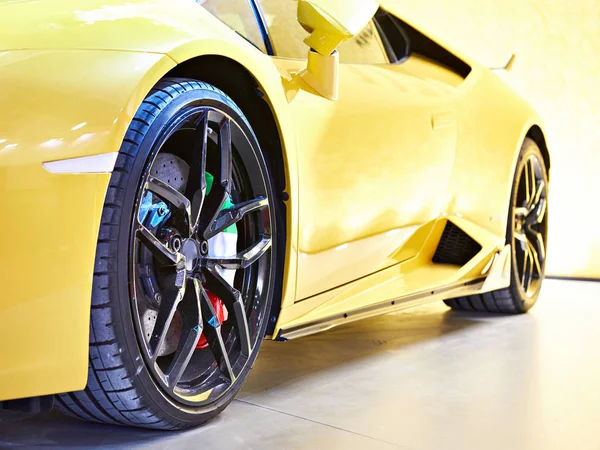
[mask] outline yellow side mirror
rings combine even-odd
[[[323,56],[328,56],[342,43],[360,33],[376,13],[379,5],[378,0],[298,0],[298,21],[310,34],[304,42],[311,48]]]
[[[338,99],[338,74],[339,56],[336,49],[340,44],[360,33],[373,17],[378,9],[379,0],[298,0],[298,21],[310,34],[304,41],[310,48],[308,56],[308,62],[306,70],[302,71],[301,75],[305,82],[321,95],[332,100]]]

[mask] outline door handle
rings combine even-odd
[[[443,112],[445,113],[433,114],[432,119],[431,125],[433,130],[437,130],[443,128],[453,125],[455,122],[454,114],[450,112]]]

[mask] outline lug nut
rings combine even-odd
[[[202,241],[200,248],[201,254],[203,255],[207,255],[208,253],[209,247],[207,241]]]
[[[179,252],[181,249],[181,244],[182,246],[181,239],[177,236],[173,236],[171,240],[171,247],[175,252]]]

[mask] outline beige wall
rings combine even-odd
[[[511,72],[504,74],[503,78],[534,106],[545,121],[548,141],[552,156],[549,253],[548,270],[551,274],[600,278],[600,0],[403,0],[387,0],[406,17],[442,38],[451,45],[490,67],[503,65],[512,52],[516,53],[517,59]]]

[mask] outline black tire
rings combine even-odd
[[[213,86],[193,80],[171,78],[162,81],[154,87],[138,110],[125,136],[107,192],[101,219],[94,274],[91,313],[88,381],[85,390],[57,395],[56,402],[59,409],[71,416],[90,421],[165,430],[185,429],[203,423],[219,414],[232,400],[241,387],[256,357],[269,320],[273,296],[279,296],[282,275],[283,247],[276,244],[284,233],[281,212],[283,206],[274,187],[273,177],[249,123],[242,112],[228,96]],[[245,214],[242,220],[258,228],[266,215],[270,221],[271,248],[263,251],[258,260],[260,269],[240,269],[242,281],[234,282],[250,286],[255,277],[263,277],[261,287],[254,287],[252,300],[241,300],[249,305],[251,315],[253,306],[264,315],[245,325],[254,344],[246,347],[249,354],[243,352],[243,340],[239,325],[229,325],[228,338],[221,327],[207,330],[205,310],[209,299],[203,287],[204,296],[192,289],[197,298],[199,325],[193,329],[199,336],[193,345],[187,365],[198,351],[198,343],[205,334],[210,342],[205,349],[212,351],[218,333],[222,351],[240,346],[234,369],[227,367],[232,378],[220,388],[219,395],[209,393],[209,400],[195,401],[178,387],[179,377],[169,389],[162,385],[158,365],[149,363],[144,334],[140,332],[136,306],[138,301],[130,294],[132,273],[131,264],[136,264],[137,236],[139,197],[148,184],[142,184],[160,150],[158,143],[170,124],[175,123],[179,113],[193,107],[222,113],[232,125],[227,125],[232,149],[230,160],[229,185],[246,169],[236,169],[238,163],[242,166],[251,160],[255,174],[244,177],[257,179],[256,185],[264,186],[264,195],[269,198],[268,213],[263,209]],[[215,361],[206,367],[215,371],[211,383],[222,382],[220,376],[225,359],[215,357]],[[234,123],[237,135],[243,135],[249,143],[245,151],[237,147],[232,136]],[[223,128],[218,128],[217,156],[222,153]],[[197,210],[210,207],[212,194],[206,193],[206,199]],[[185,345],[183,337],[191,334],[186,328],[180,335],[181,344]],[[173,270],[181,270],[188,276],[192,271],[176,265]],[[208,239],[203,231],[197,231],[197,240]],[[201,125],[196,124],[196,118],[190,119],[196,126],[194,143]],[[226,164],[222,158],[218,161],[221,174]],[[205,128],[205,142],[209,133],[215,133],[212,128]],[[172,318],[163,334],[163,340],[173,323]],[[260,214],[260,220],[249,218],[253,213]],[[212,220],[224,205],[222,199]],[[190,230],[194,216],[188,213]],[[201,223],[202,213],[198,213],[196,223]],[[191,230],[186,240],[191,241],[194,235]],[[211,116],[205,111],[207,125]],[[202,152],[207,155],[206,142]],[[155,352],[163,348],[164,340]],[[176,314],[185,314],[177,309]]]
[[[511,257],[511,283],[509,287],[491,292],[450,299],[443,301],[454,310],[511,314],[518,314],[527,312],[537,301],[545,273],[545,260],[547,236],[547,206],[548,174],[541,151],[534,141],[527,138],[522,146],[514,175],[506,236],[506,243],[511,245],[512,252]],[[541,202],[532,206],[531,213],[540,216],[540,223],[536,223],[529,228],[522,224],[518,226],[517,221],[516,209],[525,202],[526,189],[523,183],[523,177],[532,166],[536,188],[535,192],[541,192]],[[524,263],[521,241],[514,237],[517,236],[539,235],[542,239],[541,243],[536,239],[535,245],[539,263],[539,269],[534,268],[535,262],[530,266],[531,275],[523,277],[523,272],[527,273],[527,267],[523,269]],[[528,218],[524,218],[521,222],[527,222]]]

